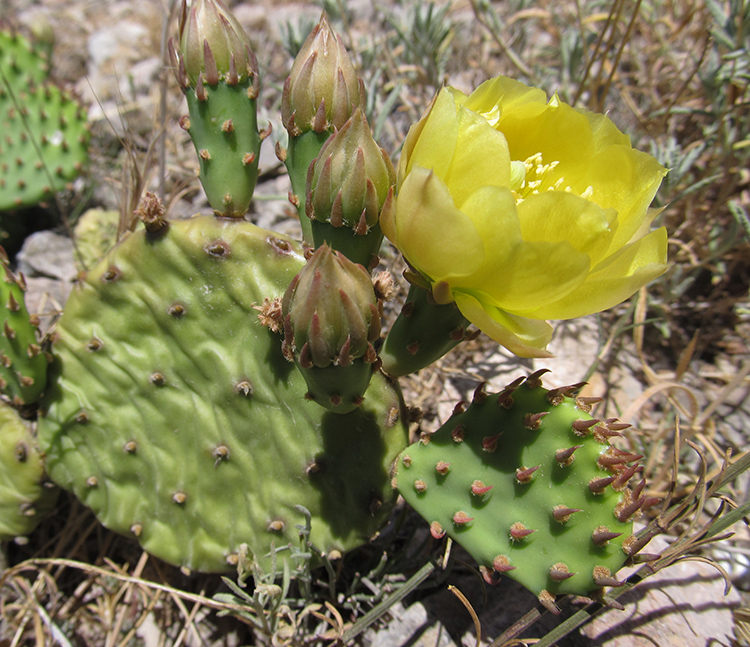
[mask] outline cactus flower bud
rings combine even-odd
[[[185,82],[184,73],[192,86],[196,86],[202,72],[204,81],[214,86],[223,77],[230,85],[248,77],[257,76],[257,64],[247,36],[240,24],[221,0],[194,0],[193,4],[188,8],[186,0],[183,0],[179,25],[180,64],[185,67],[178,67],[178,79],[184,88]]]
[[[374,139],[362,110],[357,108],[350,119],[325,142],[318,158],[311,165],[308,172],[306,212],[308,216],[322,222],[327,222],[336,227],[347,226],[360,235],[366,234],[368,230],[377,224],[383,207],[391,204],[393,188],[395,181],[395,170],[386,152],[378,146]]]
[[[347,413],[360,404],[371,377],[373,365],[377,357],[372,343],[380,337],[380,317],[377,299],[369,275],[365,269],[324,244],[316,250],[300,273],[293,279],[282,300],[282,313],[284,321],[284,352],[288,359],[294,359],[308,384],[309,398],[338,413]]]
[[[363,268],[324,244],[311,257],[306,265],[291,283],[282,300],[282,311],[285,322],[289,322],[293,336],[287,343],[291,342],[302,365],[325,367],[334,364],[348,365],[352,360],[367,355],[372,342],[378,338],[380,329],[380,319],[377,307],[377,302],[369,274]]]
[[[282,98],[282,121],[292,137],[311,130],[318,133],[342,127],[351,115],[354,108],[365,104],[364,87],[340,38],[331,28],[324,13],[319,23],[310,34],[294,61],[291,72],[284,86]]]
[[[309,167],[307,179],[306,215],[314,220],[312,229],[314,246],[318,246],[326,242],[356,262],[369,267],[381,244],[382,234],[378,223],[382,213],[394,207],[395,170],[387,154],[376,144],[361,108],[357,108],[350,119],[326,141],[318,157]]]

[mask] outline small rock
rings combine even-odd
[[[18,269],[28,277],[46,277],[69,282],[75,280],[78,273],[73,260],[74,252],[73,242],[68,237],[49,231],[41,231],[33,234],[26,239],[21,250],[17,255]]]

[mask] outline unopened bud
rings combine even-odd
[[[294,61],[290,75],[284,86],[281,106],[283,123],[292,137],[311,130],[319,133],[342,127],[351,115],[354,108],[365,104],[364,87],[357,75],[352,62],[340,38],[331,28],[324,13],[320,21],[308,37]]]
[[[183,70],[192,86],[197,86],[201,73],[204,81],[210,85],[217,84],[220,78],[233,85],[251,76],[257,75],[257,63],[251,51],[249,40],[241,25],[221,0],[195,0],[189,8],[186,1],[183,0],[179,25],[179,60],[178,78],[182,84],[184,79],[179,78]]]
[[[303,368],[326,367],[332,364],[347,366],[355,359],[369,356],[373,343],[380,335],[380,320],[376,299],[369,274],[362,266],[354,263],[325,244],[316,250],[302,270],[291,283],[282,300],[282,312],[285,323],[285,344],[293,348],[295,357]]]
[[[308,171],[306,212],[308,216],[322,222],[327,222],[336,227],[346,226],[354,230],[359,235],[364,235],[377,223],[384,205],[393,201],[388,196],[395,182],[395,170],[386,152],[381,149],[374,140],[366,119],[361,109],[357,108],[343,126],[328,139]]]

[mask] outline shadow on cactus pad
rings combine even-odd
[[[245,222],[200,217],[171,223],[157,235],[140,231],[125,238],[75,287],[53,336],[52,386],[42,404],[40,439],[52,480],[75,493],[107,527],[138,539],[146,550],[171,563],[202,571],[230,570],[241,544],[246,542],[259,559],[271,549],[298,543],[295,505],[304,505],[312,514],[312,543],[325,552],[349,550],[367,540],[385,521],[395,496],[390,484],[390,465],[408,442],[400,394],[382,375],[376,376],[361,408],[339,417],[304,399],[307,388],[301,375],[281,355],[281,337],[259,323],[255,306],[282,294],[305,260],[297,243]],[[378,456],[366,471],[357,461]]]

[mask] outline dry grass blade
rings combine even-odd
[[[476,643],[476,647],[479,647],[481,643],[481,624],[477,614],[470,602],[462,592],[456,587],[450,584],[447,589],[460,600],[471,616],[475,629]]]

